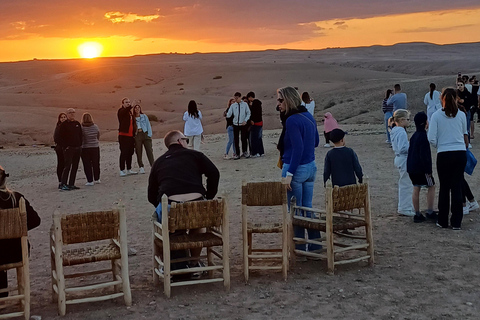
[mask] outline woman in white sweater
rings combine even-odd
[[[438,110],[442,108],[440,97],[440,92],[436,90],[436,86],[433,82],[430,85],[430,91],[425,94],[424,101],[425,106],[426,104],[427,110],[427,117],[429,122],[430,122],[432,114]]]
[[[197,105],[195,101],[191,100],[188,105],[188,111],[184,112],[183,119],[185,122],[184,131],[184,135],[190,140],[190,144],[193,145],[194,150],[200,151],[201,138],[203,131],[202,122],[201,124],[202,117],[202,113],[197,109]]]
[[[454,88],[448,88],[443,90],[441,97],[443,108],[442,110],[434,113],[431,118],[428,133],[428,139],[431,145],[437,149],[437,170],[440,184],[438,208],[439,209],[437,226],[444,228],[449,226],[449,213],[451,210],[450,226],[455,230],[460,230],[463,216],[462,203],[462,190],[463,176],[466,163],[466,150],[468,146],[468,140],[467,123],[465,113],[459,111],[456,101],[457,96]],[[450,195],[451,197],[451,206],[450,203]]]

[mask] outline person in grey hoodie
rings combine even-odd
[[[398,192],[399,196],[397,212],[402,215],[409,216],[415,216],[415,212],[412,200],[413,186],[411,181],[407,172],[407,160],[409,145],[407,133],[405,128],[409,126],[410,114],[406,109],[399,109],[394,112],[393,116],[389,121],[389,126],[392,128],[390,134],[392,144],[392,148],[395,154],[394,165],[399,170]]]

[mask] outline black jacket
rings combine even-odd
[[[250,107],[251,114],[250,119],[251,120],[255,123],[262,122],[262,103],[260,100],[256,99],[254,99]]]
[[[407,159],[407,172],[413,174],[432,174],[432,161],[430,145],[428,141],[427,134],[424,128],[417,127],[417,131],[411,136],[409,147]]]
[[[166,153],[156,160],[152,167],[149,178],[148,191],[148,201],[157,207],[164,193],[168,196],[189,193],[200,193],[208,199],[213,199],[218,191],[218,187],[220,174],[216,167],[203,153],[193,150],[185,148],[178,144],[172,144]],[[202,175],[206,175],[206,191],[202,183]]]
[[[124,108],[122,107],[118,110],[117,115],[119,123],[119,127],[118,131],[124,133],[128,133],[129,129],[131,123],[133,123],[133,135],[135,135],[136,131],[136,122],[133,118],[133,116],[131,113],[132,107],[130,107]]]
[[[66,120],[60,126],[58,132],[59,143],[57,142],[60,146],[64,148],[69,147],[81,147],[82,145],[83,135],[81,125],[78,121],[74,121]]]

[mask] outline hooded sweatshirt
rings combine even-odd
[[[335,129],[339,128],[338,124],[336,120],[330,112],[326,112],[324,118],[324,132],[327,133]]]
[[[424,113],[424,121],[417,121],[417,116],[415,116],[415,120],[416,132],[412,136],[410,140],[410,145],[408,150],[407,165],[407,172],[411,174],[432,174],[432,160],[430,146],[425,128],[427,117]]]
[[[396,126],[391,130],[390,134],[392,143],[392,148],[395,153],[396,158],[397,157],[407,157],[409,148],[408,136],[407,135],[405,128],[397,126]]]

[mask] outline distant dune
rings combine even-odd
[[[263,103],[265,129],[274,129],[280,126],[275,109],[275,90],[279,87],[289,85],[298,87],[300,92],[308,91],[317,102],[316,117],[320,121],[326,108],[342,123],[372,123],[383,119],[379,110],[384,91],[397,83],[401,83],[409,98],[409,105],[412,110],[423,109],[423,98],[430,82],[435,82],[440,87],[452,85],[457,72],[473,74],[480,72],[480,56],[469,54],[480,51],[480,43],[448,45],[437,45],[426,43],[406,43],[392,46],[379,46],[311,51],[285,50],[271,50],[259,52],[216,53],[206,54],[165,54],[141,56],[126,58],[104,58],[92,60],[38,60],[0,64],[0,145],[52,143],[52,134],[58,113],[69,107],[76,108],[78,119],[86,111],[90,112],[101,129],[101,140],[114,141],[117,135],[116,111],[123,97],[140,100],[145,113],[157,116],[158,122],[153,123],[154,137],[162,137],[165,132],[172,129],[184,129],[181,116],[186,109],[189,100],[196,100],[204,115],[205,134],[224,132],[225,124],[222,114],[229,98],[236,90],[245,93],[252,90]]]

